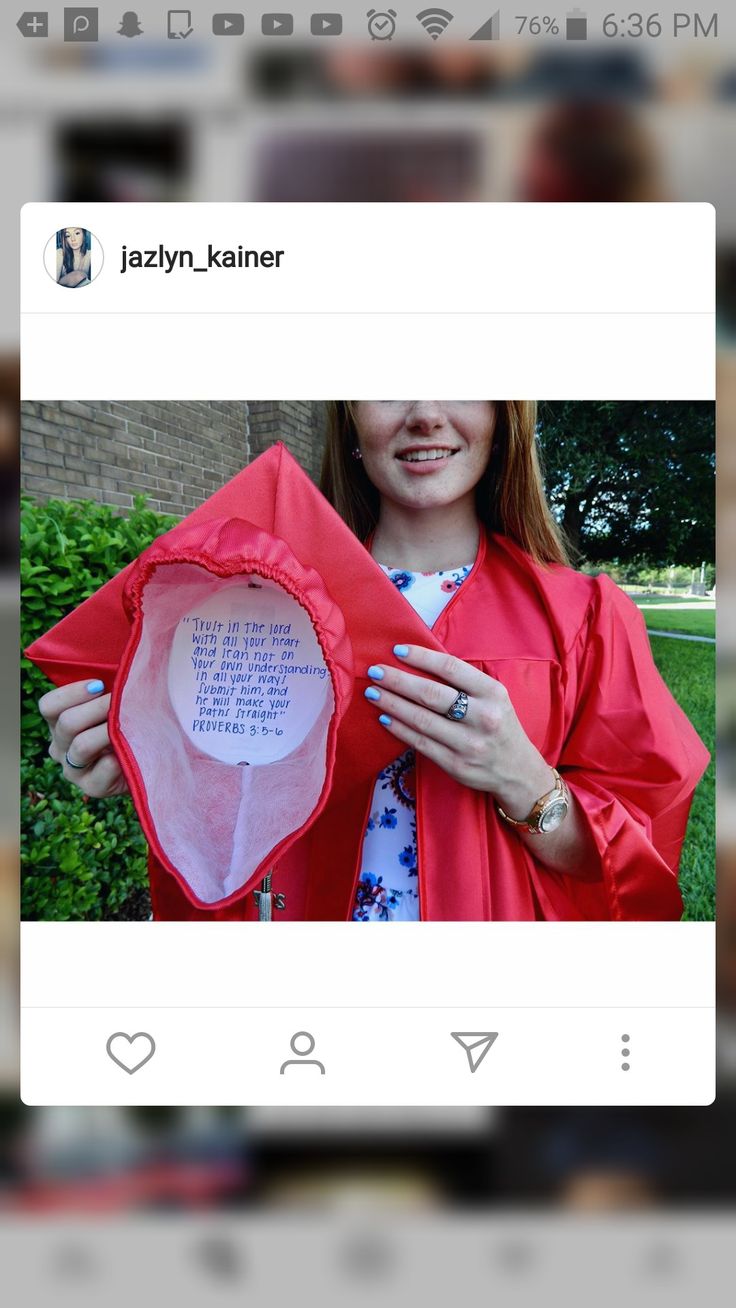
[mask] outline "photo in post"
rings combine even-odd
[[[709,920],[713,915],[713,806],[710,773],[702,783],[712,731],[712,404],[371,401],[273,405],[106,404],[23,406],[27,444],[24,566],[30,587],[27,620],[29,747],[25,774],[27,918],[69,919],[435,921]],[[70,562],[75,540],[96,538],[104,521],[104,559],[77,590]],[[205,412],[218,472],[195,493],[186,481],[207,463],[195,437]],[[69,438],[60,462],[34,473],[52,418]],[[668,477],[658,477],[651,451],[667,441]],[[112,846],[105,835],[106,818],[121,832]],[[156,507],[130,504],[139,488]],[[277,440],[283,429],[299,458]]]

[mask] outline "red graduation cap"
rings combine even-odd
[[[588,579],[562,568],[541,569],[507,537],[482,538],[473,574],[431,632],[282,446],[277,444],[26,651],[57,684],[97,675],[113,686],[109,732],[125,771],[149,845],[152,901],[158,918],[247,917],[257,913],[250,891],[274,868],[274,893],[287,893],[286,918],[347,920],[375,777],[396,756],[396,739],[378,725],[363,695],[367,669],[401,641],[447,650],[501,679],[535,743],[560,768],[588,822],[598,850],[588,879],[547,871],[501,821],[491,796],[458,783],[417,753],[418,839],[422,864],[422,913],[428,920],[667,919],[680,916],[677,865],[691,793],[708,755],[653,667],[645,628],[625,597],[605,578]],[[246,661],[244,641],[267,636]],[[560,677],[560,649],[573,675]]]
[[[277,443],[25,651],[58,686],[90,675],[113,687],[109,729],[155,859],[152,868],[175,916],[234,906],[312,825],[336,785],[344,794],[358,793],[396,754],[396,741],[380,728],[364,699],[367,667],[401,641],[443,648],[281,443]]]

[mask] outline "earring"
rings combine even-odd
[[[352,449],[352,457],[357,460],[362,460],[362,454],[359,447],[357,446]]]

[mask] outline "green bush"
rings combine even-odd
[[[26,919],[59,920],[143,919],[149,916],[145,844],[132,803],[127,797],[102,801],[87,798],[65,780],[58,765],[48,757],[48,730],[36,707],[39,697],[52,687],[43,673],[22,657],[21,841],[23,874],[22,912]],[[120,570],[178,520],[147,509],[145,497],[135,498],[133,510],[125,517],[94,501],[49,501],[42,503],[23,497],[21,517],[21,636],[24,649]]]

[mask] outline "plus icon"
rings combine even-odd
[[[48,12],[43,12],[39,11],[31,12],[26,11],[21,16],[16,25],[18,29],[25,38],[31,37],[42,38],[48,37]]]

